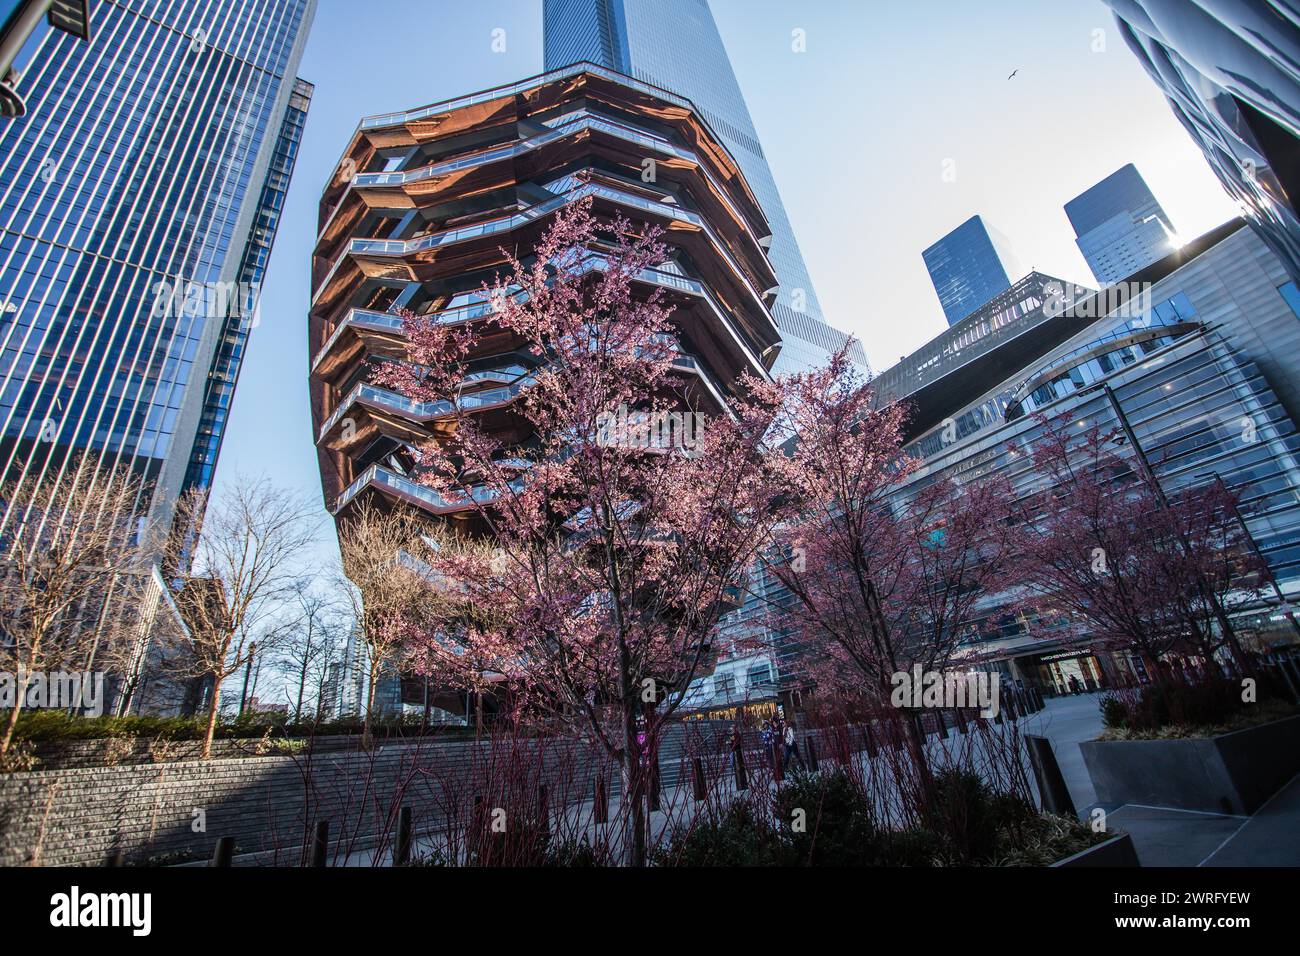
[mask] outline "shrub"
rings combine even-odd
[[[134,737],[180,740],[203,738],[203,727],[199,721],[191,718],[140,716],[118,717],[114,716],[92,717],[73,716],[62,710],[30,710],[20,714],[15,730],[16,739],[38,742]]]
[[[932,811],[934,827],[943,838],[947,852],[957,863],[983,863],[993,858],[1001,845],[1009,839],[1014,841],[1019,830],[1029,821],[1038,816],[1036,808],[1017,795],[997,792],[976,773],[966,770],[948,769],[935,776],[934,804]]]
[[[943,865],[950,862],[944,841],[937,833],[921,828],[913,828],[905,830],[884,833],[879,843],[879,855],[874,865],[901,867],[925,867]]]
[[[750,801],[741,799],[732,801],[721,813],[711,810],[705,818],[694,825],[675,829],[665,846],[659,847],[652,853],[651,863],[662,866],[761,866],[782,865],[785,857],[780,836],[774,827],[757,813]]]
[[[793,774],[776,799],[776,812],[782,838],[789,847],[796,861],[804,865],[831,866],[871,865],[878,854],[877,831],[869,802],[845,772],[838,768],[831,771]],[[801,811],[802,828],[795,828],[796,814]]]
[[[65,710],[25,710],[19,717],[15,732],[15,739],[36,742],[52,742],[137,737],[155,740],[201,740],[205,732],[205,720],[201,717],[115,716],[87,717],[69,715]],[[361,734],[364,721],[355,717],[332,721],[289,723],[282,714],[247,712],[242,715],[219,721],[215,735],[219,739],[292,738]],[[377,739],[418,735],[421,724],[419,715],[374,719],[371,732]],[[475,736],[475,728],[459,726],[429,727],[428,736],[460,738]]]
[[[1103,725],[1106,729],[1122,729],[1127,727],[1128,715],[1128,708],[1125,700],[1113,693],[1109,693],[1102,697],[1099,704]]]
[[[1148,734],[1173,725],[1212,727],[1226,724],[1249,706],[1242,700],[1242,687],[1238,680],[1230,678],[1211,678],[1192,682],[1169,682],[1147,685],[1135,690],[1106,695],[1101,702],[1103,724],[1107,730]]]
[[[591,845],[585,837],[580,841],[570,838],[548,847],[545,858],[545,865],[549,867],[573,867],[584,868],[609,866],[613,864],[605,848]]]

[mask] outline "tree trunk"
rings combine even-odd
[[[220,706],[220,691],[223,678],[219,675],[214,675],[213,684],[204,739],[200,759],[207,760],[211,758],[211,752]]]
[[[31,674],[32,668],[35,663],[40,641],[34,641],[24,665],[20,665],[18,674],[14,675],[15,679],[15,693],[14,704],[6,722],[6,726],[3,738],[0,742],[0,756],[6,755],[10,749],[18,720],[26,694],[27,684],[27,675]]]
[[[14,703],[6,722],[6,726],[3,738],[0,742],[0,756],[6,755],[9,751],[25,695],[25,687],[15,686],[15,694]]]
[[[367,695],[363,725],[363,738],[369,740],[371,734],[372,718],[375,694],[380,668],[380,663],[376,658],[369,666]]]
[[[637,738],[636,707],[625,707],[623,712],[625,737],[623,767],[623,795],[629,813],[627,819],[631,829],[627,846],[628,862],[631,867],[641,868],[646,865],[647,848],[646,843],[647,833],[645,773],[641,763],[641,750]]]
[[[426,734],[428,730],[431,714],[430,681],[426,673],[423,683],[423,709],[421,725],[421,735]]]
[[[936,817],[937,793],[933,773],[926,748],[926,737],[922,724],[924,710],[908,708],[897,712],[898,718],[904,721],[908,740],[922,791],[923,818],[921,824],[928,829],[938,830]]]
[[[300,674],[300,679],[295,709],[294,716],[294,722],[295,724],[300,722],[306,683],[308,655],[304,653],[304,658]]]

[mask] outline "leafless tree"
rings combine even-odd
[[[350,604],[340,601],[339,595],[323,590],[318,581],[304,581],[297,583],[283,626],[287,632],[286,639],[280,643],[277,664],[285,682],[284,691],[294,723],[302,721],[305,702],[314,697],[319,715],[320,694],[332,663],[337,661]]]
[[[340,526],[340,548],[344,575],[343,588],[348,597],[353,627],[367,648],[368,660],[364,733],[369,733],[373,716],[375,689],[384,665],[396,663],[405,642],[420,629],[421,620],[437,599],[435,589],[421,567],[421,556],[428,549],[425,539],[429,529],[414,515],[403,507],[385,511],[369,500],[361,502]]]
[[[27,675],[64,667],[89,668],[108,659],[115,614],[130,601],[130,592],[141,575],[146,534],[133,518],[134,503],[141,499],[141,483],[127,468],[101,469],[76,467],[69,480],[40,484],[9,482],[0,488],[0,504],[11,517],[0,543],[0,668],[15,678],[13,701],[0,740],[0,756],[8,752],[24,702]]]
[[[276,488],[266,480],[240,478],[213,500],[197,489],[182,495],[166,552],[166,565],[173,584],[173,596],[186,627],[165,665],[180,678],[211,680],[202,757],[209,758],[220,709],[222,683],[249,663],[252,643],[262,638],[259,653],[269,653],[281,632],[273,626],[276,618],[296,592],[295,560],[313,540],[317,511],[297,496]]]

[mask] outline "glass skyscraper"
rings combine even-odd
[[[956,324],[1001,293],[1011,288],[1013,277],[1018,279],[1019,268],[1006,240],[1001,234],[989,228],[977,214],[967,220],[924,251],[923,258],[949,325]]]
[[[295,77],[315,7],[314,0],[95,0],[90,6],[92,41],[88,44],[65,32],[47,30],[18,85],[28,114],[0,126],[0,481],[67,482],[74,460],[96,469],[126,462],[153,485],[140,510],[165,523],[181,490],[210,483],[258,292],[296,155],[312,87]]]
[[[784,342],[774,372],[782,373],[825,364],[829,354],[842,346],[847,336],[826,324],[806,267],[707,0],[544,0],[544,68],[549,71],[587,60],[689,98],[741,168],[767,216],[773,233],[769,252],[780,286],[773,311]],[[867,363],[860,343],[854,342],[850,356],[860,363]]]
[[[1107,285],[1123,280],[1174,251],[1172,225],[1134,165],[1128,164],[1065,204],[1064,209],[1075,231],[1078,246],[1098,282]]]

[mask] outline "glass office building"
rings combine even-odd
[[[1043,430],[1040,414],[1116,430],[1125,419],[1167,493],[1220,479],[1240,494],[1243,520],[1288,602],[1300,597],[1300,433],[1296,430],[1300,360],[1300,322],[1285,293],[1290,279],[1283,265],[1254,232],[1237,219],[1138,274],[1150,290],[1115,309],[1089,307],[1105,293],[1086,298],[950,368],[937,378],[901,373],[897,381],[922,383],[919,388],[898,390],[918,408],[907,449],[924,463],[897,492],[904,498],[943,476],[966,482],[1001,474],[1022,494],[1043,481],[1022,449],[1032,446]],[[1015,602],[1000,598],[985,602],[964,655],[1052,689],[1066,690],[1071,676],[1101,684],[1136,664],[1070,638],[1056,624],[1018,611]],[[1267,587],[1239,610],[1238,631],[1251,647],[1263,649],[1296,641],[1277,593]],[[929,353],[922,351],[916,361],[927,364]]]
[[[1115,13],[1122,37],[1167,98],[1175,114],[1202,151],[1227,192],[1240,206],[1295,279],[1300,279],[1300,126],[1300,5],[1293,0],[1243,3],[1238,0],[1198,0],[1193,4],[1173,4],[1156,0],[1105,0]]]
[[[997,296],[1011,288],[1013,275],[1018,278],[1019,267],[1005,237],[988,226],[977,214],[964,222],[924,251],[923,258],[949,325],[955,325]]]
[[[1107,285],[1123,280],[1172,252],[1175,248],[1174,231],[1168,218],[1134,165],[1128,164],[1065,204],[1064,209],[1074,229],[1078,246],[1098,282]]]
[[[91,43],[57,30],[46,31],[17,87],[29,111],[0,127],[0,481],[70,482],[72,461],[93,468],[128,463],[152,484],[151,498],[138,508],[165,523],[185,485],[209,485],[258,293],[293,165],[312,87],[294,79],[315,7],[312,0],[98,0],[90,4]]]
[[[549,71],[587,60],[687,97],[737,161],[767,216],[772,232],[769,251],[780,285],[774,310],[784,344],[774,372],[787,372],[824,364],[829,354],[842,346],[847,336],[826,324],[805,264],[707,0],[544,0],[545,69]],[[857,362],[867,364],[860,342],[853,343],[851,355]]]

